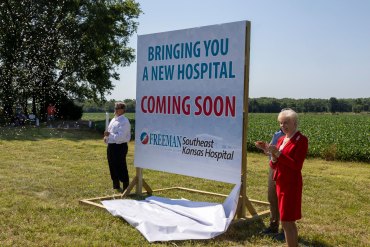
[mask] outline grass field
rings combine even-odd
[[[231,226],[226,233],[210,240],[158,242],[150,245],[139,232],[122,219],[114,217],[102,209],[79,204],[80,199],[88,198],[113,194],[105,154],[106,150],[99,133],[89,130],[62,130],[26,127],[28,128],[0,128],[0,246],[284,246],[258,233],[268,221],[250,223],[240,222]],[[323,161],[319,159],[308,159],[304,165],[303,219],[298,222],[300,244],[307,246],[369,246],[370,193],[369,189],[370,179],[370,166],[364,163]],[[226,194],[230,192],[232,186],[227,184],[154,171],[144,170],[144,177],[153,189],[179,185],[191,188]],[[265,156],[255,153],[248,153],[247,195],[251,198],[265,201],[267,185],[267,161]],[[222,202],[220,198],[176,191],[155,195],[177,198],[183,197],[194,200]],[[134,145],[130,143],[128,156],[129,172],[132,179],[135,171],[133,165]]]
[[[82,117],[83,120],[100,121],[105,120],[105,113],[84,113]],[[125,113],[125,116],[129,119],[135,119],[135,113]],[[112,113],[110,113],[110,118],[111,118],[115,115]]]

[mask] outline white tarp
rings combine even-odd
[[[228,228],[235,214],[236,209],[240,192],[240,184],[237,184],[226,199],[223,204],[204,202],[195,202],[183,199],[170,199],[153,196],[149,197],[142,201],[131,200],[127,199],[115,200],[106,200],[101,202],[112,215],[121,217],[141,232],[149,242],[160,241],[196,239],[209,239],[224,233]]]

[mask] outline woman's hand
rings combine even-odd
[[[278,151],[277,147],[274,145],[269,145],[267,148],[268,151],[272,154],[274,154],[274,152]]]
[[[108,139],[109,139],[110,132],[106,131],[104,131],[104,138],[103,139],[105,143],[108,143]]]
[[[272,157],[271,157],[273,162],[276,162],[277,158],[280,156],[280,152],[276,146],[274,145],[269,145],[267,149],[269,153],[270,153]]]
[[[265,154],[268,155],[268,148],[269,144],[265,142],[261,141],[256,141],[255,144],[256,147],[264,151]]]

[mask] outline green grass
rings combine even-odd
[[[226,233],[210,240],[195,240],[162,242],[149,244],[139,232],[122,219],[113,216],[103,209],[80,204],[78,200],[113,194],[106,158],[106,147],[99,133],[87,130],[62,130],[26,127],[28,128],[0,128],[0,246],[283,246],[283,244],[257,234],[269,219],[254,223],[240,222],[233,224]],[[369,224],[370,200],[369,196],[370,166],[364,163],[323,161],[319,159],[308,159],[304,165],[303,219],[298,222],[300,242],[308,246],[369,246]],[[171,186],[181,186],[225,194],[231,191],[231,185],[223,183],[154,171],[144,170],[144,178],[153,190]],[[267,159],[262,154],[248,153],[247,194],[249,198],[266,201],[267,179]],[[154,195],[176,198],[184,197],[193,200],[222,202],[222,198],[174,190]],[[133,167],[134,143],[130,143],[128,157],[130,178],[134,177],[135,168]]]

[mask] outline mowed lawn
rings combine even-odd
[[[123,220],[113,216],[103,209],[80,204],[78,200],[113,194],[106,158],[106,148],[99,133],[89,130],[62,130],[29,127],[25,128],[0,128],[0,246],[283,246],[284,244],[258,234],[269,220],[252,222],[240,221],[232,225],[226,233],[210,240],[193,240],[149,243],[138,231]],[[304,181],[303,210],[304,218],[298,222],[300,243],[305,246],[370,246],[369,224],[370,214],[370,165],[365,163],[330,162],[317,159],[310,159],[305,162],[303,171]],[[225,194],[231,191],[232,185],[223,183],[154,171],[144,170],[144,179],[154,189],[175,186],[180,186]],[[267,177],[267,159],[263,154],[248,153],[247,194],[249,198],[266,201]],[[192,193],[187,193],[174,190],[156,195],[174,198],[222,202],[224,198],[219,198]],[[135,169],[133,165],[134,143],[130,143],[128,157],[129,171],[132,179],[135,174]]]

